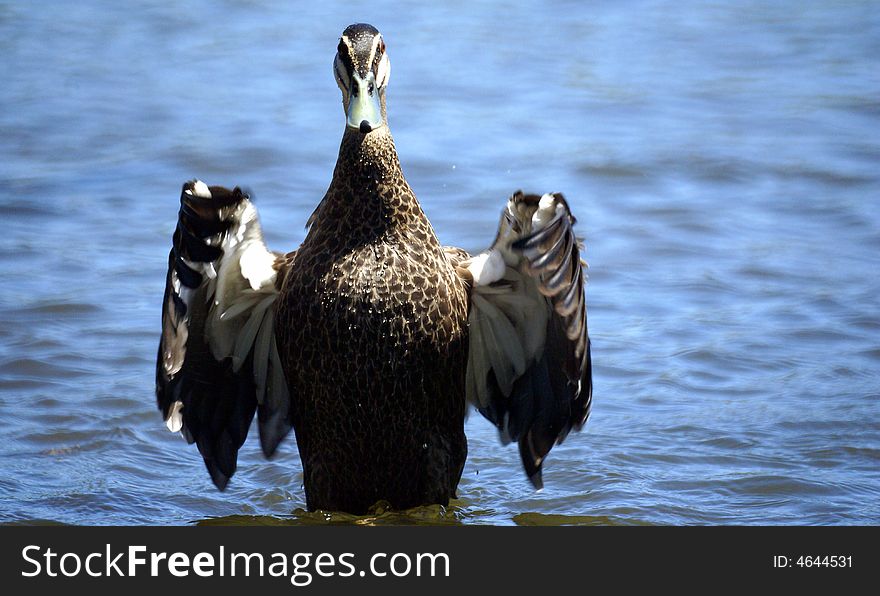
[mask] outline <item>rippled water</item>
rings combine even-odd
[[[292,249],[303,239],[306,218],[328,185],[344,123],[330,67],[338,35],[348,23],[368,19],[384,32],[393,66],[388,112],[405,171],[443,242],[477,250],[491,242],[503,200],[515,189],[565,192],[579,219],[591,267],[588,298],[595,373],[594,413],[586,429],[553,451],[545,469],[546,490],[535,494],[523,477],[514,447],[499,446],[494,430],[477,414],[469,418],[470,455],[455,506],[380,515],[365,521],[518,524],[880,524],[880,277],[880,69],[880,11],[874,2],[642,2],[452,3],[403,9],[385,2],[329,2],[297,7],[259,2],[197,3],[0,3],[0,214],[0,339],[0,520],[93,524],[326,522],[323,516],[292,512],[304,506],[300,467],[292,435],[272,462],[263,462],[255,436],[242,449],[238,473],[225,493],[216,492],[195,449],[165,430],[154,404],[153,375],[166,261],[181,182],[192,177],[253,190],[271,247]]]

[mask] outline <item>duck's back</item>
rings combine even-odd
[[[343,176],[339,171],[285,280],[276,317],[277,340],[289,385],[292,419],[304,468],[304,484],[309,508],[363,512],[378,501],[385,500],[397,509],[429,502],[446,503],[454,494],[467,453],[464,429],[467,332],[467,293],[406,183],[359,184],[357,171]]]

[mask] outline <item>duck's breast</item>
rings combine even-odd
[[[463,425],[465,409],[464,379],[467,342],[467,294],[444,254],[426,255],[417,244],[385,243],[363,246],[331,259],[319,255],[297,254],[298,271],[292,271],[285,282],[276,319],[276,332],[291,395],[293,422],[308,481],[312,494],[360,494],[383,490],[417,491],[416,500],[426,498],[431,491],[454,491],[466,452]],[[326,479],[345,469],[345,478]]]

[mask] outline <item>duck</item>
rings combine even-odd
[[[223,491],[236,470],[238,453],[256,416],[261,449],[268,459],[293,429],[301,463],[307,509],[365,514],[379,503],[401,510],[432,503],[446,506],[455,498],[467,455],[465,418],[472,407],[497,428],[502,443],[517,442],[524,474],[536,490],[543,487],[542,467],[551,449],[587,422],[592,405],[592,369],[586,310],[583,241],[574,234],[575,218],[562,193],[529,194],[517,190],[505,201],[493,242],[479,255],[442,244],[403,173],[388,122],[386,96],[391,70],[385,39],[375,27],[359,22],[341,32],[333,62],[333,74],[341,92],[345,126],[330,186],[308,220],[305,240],[291,253],[268,249],[254,202],[240,187],[210,186],[197,178],[184,183],[168,263],[156,373],[156,399],[167,428],[196,444],[214,485]]]

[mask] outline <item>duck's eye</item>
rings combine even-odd
[[[359,85],[355,82],[351,87],[351,92],[352,96],[357,97],[359,94]]]
[[[341,41],[340,41],[337,48],[338,51],[341,55],[346,53],[346,48],[345,44]]]
[[[374,83],[372,82],[370,82],[368,86],[368,94],[372,96],[374,92]]]

